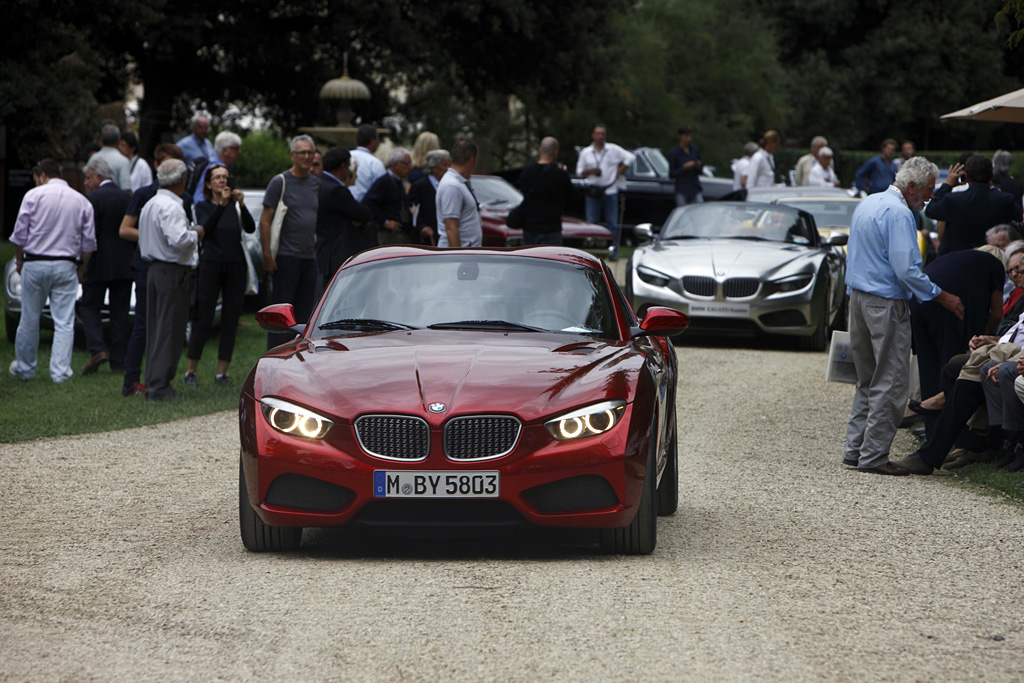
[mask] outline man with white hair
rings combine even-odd
[[[35,377],[39,339],[39,326],[42,309],[48,298],[54,325],[53,346],[50,359],[50,377],[53,382],[60,383],[70,379],[73,374],[71,367],[75,305],[79,281],[96,247],[93,208],[86,198],[71,188],[62,178],[61,166],[54,159],[44,159],[38,164],[40,184],[27,192],[23,199],[10,240],[14,246],[17,272],[21,275],[22,297],[22,311],[15,342],[15,358],[9,369],[12,375],[25,381]],[[75,268],[80,259],[82,268]]]
[[[846,280],[850,294],[850,344],[857,377],[856,388],[846,433],[843,463],[863,471],[887,475],[909,474],[889,461],[889,451],[903,413],[908,393],[911,332],[908,300],[935,301],[962,319],[964,311],[960,298],[942,290],[923,274],[914,213],[932,198],[938,171],[936,166],[922,156],[906,162],[889,189],[871,195],[858,204],[851,221]]]
[[[130,166],[130,161],[120,150],[121,133],[119,128],[112,124],[105,124],[101,130],[101,138],[102,148],[92,156],[98,157],[107,162],[114,174],[111,179],[123,190],[131,191]]]
[[[808,174],[806,185],[813,186],[836,187],[839,185],[839,181],[832,167],[832,161],[833,153],[830,147],[824,146],[818,150],[816,157]]]
[[[810,153],[806,154],[799,158],[795,167],[795,184],[799,186],[810,184],[810,174],[819,155],[820,150],[828,145],[827,139],[820,135],[815,137],[811,140]]]
[[[1011,153],[1005,150],[997,150],[992,157],[993,169],[992,184],[1000,190],[1014,196],[1016,207],[1021,207],[1024,196],[1024,190],[1020,182],[1008,175],[1013,163],[1013,158]]]
[[[102,363],[109,362],[111,370],[123,372],[131,326],[129,320],[132,280],[131,263],[136,244],[119,237],[119,229],[132,197],[113,182],[113,172],[105,160],[95,155],[87,163],[85,185],[88,193],[87,197],[94,210],[97,248],[86,271],[78,310],[83,323],[87,348],[92,355],[82,370],[83,375],[93,374]],[[104,302],[108,295],[111,339],[109,353],[105,342],[101,312]]]
[[[212,161],[216,156],[214,147],[208,138],[210,127],[210,122],[207,116],[199,114],[193,118],[191,128],[192,132],[175,142],[185,155],[185,162],[189,168],[193,168],[198,160]]]
[[[242,141],[239,135],[229,131],[222,131],[216,137],[213,145],[215,153],[214,158],[210,160],[198,160],[193,169],[193,177],[189,179],[188,186],[191,191],[193,205],[197,205],[204,200],[204,188],[208,165],[215,162],[222,164],[228,168],[230,172],[232,166],[239,158]]]
[[[182,160],[168,158],[157,168],[157,178],[160,188],[155,195],[142,209],[139,219],[139,247],[141,255],[149,264],[147,279],[146,400],[169,400],[178,396],[171,384],[176,373],[185,335],[191,288],[191,273],[198,261],[198,245],[206,233],[201,226],[190,226],[181,197],[184,191],[187,167]]]
[[[289,169],[271,179],[263,198],[263,209],[260,220],[260,232],[265,270],[272,274],[272,290],[271,303],[292,303],[296,322],[306,323],[314,310],[319,279],[316,258],[316,228],[321,180],[311,173],[315,152],[314,140],[308,135],[298,135],[290,141],[290,154],[293,164]],[[278,205],[282,201],[287,208],[280,226],[276,250],[271,230]],[[268,349],[291,340],[294,334],[268,332]]]
[[[408,197],[403,185],[411,169],[411,155],[409,151],[400,147],[392,150],[388,159],[387,172],[374,181],[361,202],[371,210],[375,225],[378,244],[407,244],[414,241],[411,236],[412,223]]]

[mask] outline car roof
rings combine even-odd
[[[589,253],[569,247],[548,245],[535,245],[510,248],[482,248],[450,249],[418,245],[390,245],[368,249],[354,256],[345,263],[343,268],[380,260],[407,257],[430,258],[436,256],[466,255],[481,256],[508,256],[545,259],[586,266],[599,270],[604,269],[600,259]]]

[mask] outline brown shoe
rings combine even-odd
[[[106,352],[101,352],[92,356],[83,368],[82,375],[89,375],[95,373],[100,365],[108,361],[108,356]]]
[[[931,475],[934,469],[933,467],[924,462],[919,452],[915,451],[902,460],[891,463],[896,468],[908,473],[920,475]]]
[[[901,468],[890,462],[870,468],[858,468],[858,471],[863,472],[869,472],[883,475],[902,476],[906,476],[911,473]]]

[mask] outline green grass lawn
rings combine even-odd
[[[94,375],[84,376],[80,372],[91,356],[87,350],[75,348],[71,365],[76,375],[61,385],[50,381],[48,367],[53,332],[42,331],[36,377],[27,383],[12,376],[7,369],[14,358],[14,345],[5,338],[0,342],[0,442],[15,442],[43,437],[108,431],[153,424],[225,410],[237,410],[239,387],[266,347],[266,333],[257,326],[251,313],[242,317],[232,361],[228,374],[236,384],[235,388],[217,386],[212,381],[215,374],[218,338],[216,332],[207,343],[197,372],[200,382],[199,388],[186,388],[181,385],[185,368],[184,348],[173,387],[183,396],[182,400],[166,402],[148,402],[141,396],[121,397],[122,375],[113,371],[104,363]]]

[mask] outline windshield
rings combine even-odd
[[[697,238],[720,239],[724,238],[757,240],[803,244],[812,244],[809,227],[796,211],[787,207],[742,203],[720,203],[691,204],[675,210],[670,216],[661,234],[661,240]]]
[[[545,331],[595,335],[606,338],[617,338],[618,332],[609,292],[600,272],[590,267],[555,261],[511,256],[447,254],[396,258],[367,263],[340,271],[333,283],[314,326],[316,336],[336,334],[338,329],[398,329],[402,326],[421,328],[436,326],[458,329],[484,329],[508,332]],[[354,324],[360,320],[374,321],[366,325]]]
[[[858,203],[854,201],[842,201],[838,202],[823,200],[786,200],[780,203],[808,212],[813,215],[818,226],[850,227],[853,213]]]
[[[669,172],[669,164],[666,158],[660,149],[652,148],[648,150],[647,158],[650,164],[658,176],[668,176]]]
[[[474,175],[471,179],[472,190],[481,207],[512,209],[523,201],[523,195],[514,186],[500,177],[488,176],[478,176]]]

